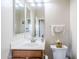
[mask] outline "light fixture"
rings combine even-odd
[[[37,3],[38,8],[39,7],[42,7],[42,3]]]
[[[50,0],[44,0],[44,2],[50,2]]]
[[[15,7],[18,8],[18,5],[16,3]]]
[[[20,3],[19,5],[20,7],[24,7],[24,5]]]
[[[15,0],[15,3],[18,4],[21,2],[19,0]]]
[[[35,7],[35,3],[31,3],[31,6]]]
[[[20,7],[18,6],[23,7],[24,7],[22,3],[18,0],[16,0],[15,3],[16,3],[16,7]]]
[[[40,3],[44,1],[42,0],[35,0],[36,3]]]
[[[33,3],[35,1],[33,0],[27,0],[27,2],[29,2]]]

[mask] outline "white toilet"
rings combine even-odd
[[[56,48],[56,45],[50,45],[51,50],[52,48],[53,55],[53,59],[66,59],[66,54],[68,47],[64,45],[62,45],[62,48]]]

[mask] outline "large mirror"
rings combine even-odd
[[[25,32],[25,9],[24,5],[25,7],[24,0],[15,0],[14,11],[14,30],[15,34],[20,34]]]
[[[20,35],[20,34],[24,34],[24,35],[26,39],[28,34],[29,35],[33,37],[44,37],[44,32],[45,28],[44,30],[45,24],[45,20],[44,7],[44,3],[39,3],[35,1],[36,2],[31,2],[28,0],[15,0],[15,6],[14,11],[15,9],[15,13],[14,17],[15,15],[14,19],[15,17],[14,22],[14,30],[15,34]]]

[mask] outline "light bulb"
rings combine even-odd
[[[33,3],[35,1],[33,0],[29,0],[27,1]]]
[[[42,4],[40,3],[37,4],[38,7],[42,7]]]
[[[44,2],[50,2],[50,0],[44,0]]]
[[[32,3],[31,6],[35,7],[35,3]]]
[[[15,0],[16,4],[19,4],[21,2],[19,0]]]
[[[36,0],[34,1],[38,3],[43,2],[43,0]]]
[[[20,3],[19,5],[20,7],[24,7],[23,4]]]
[[[18,5],[15,5],[16,8],[18,8]]]

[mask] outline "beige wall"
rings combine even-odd
[[[13,40],[13,0],[1,0],[1,59],[8,59],[10,48],[10,42],[12,38]]]
[[[50,49],[50,44],[54,44],[55,42],[55,38],[57,37],[53,37],[51,34],[51,30],[50,29],[51,27],[49,26],[53,25],[57,24],[57,25],[61,24],[65,24],[65,32],[63,36],[62,37],[64,38],[61,38],[63,42],[63,44],[65,44],[69,47],[71,39],[70,41],[70,32],[69,34],[70,30],[69,27],[70,29],[70,1],[68,0],[55,0],[50,3],[47,3],[45,6],[45,29],[46,27],[45,32],[46,45],[46,49],[48,53],[49,59],[53,58],[52,57],[52,53]]]
[[[42,4],[42,7],[37,7],[35,13],[36,11],[36,16],[39,18],[44,18],[45,17],[44,12],[44,6]]]
[[[72,56],[72,59],[77,59],[77,1],[75,0],[70,0],[70,20],[71,32],[72,45],[72,52],[71,50],[72,54],[71,52]]]

